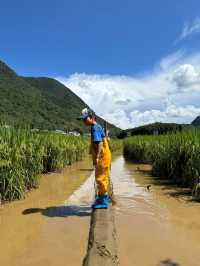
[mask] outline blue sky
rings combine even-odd
[[[192,20],[199,15],[200,5],[199,1],[177,0],[160,1],[160,0],[147,1],[141,0],[137,1],[131,0],[73,0],[54,1],[50,0],[34,1],[4,1],[0,0],[1,11],[0,22],[0,31],[1,35],[0,50],[0,57],[14,67],[20,74],[29,75],[46,75],[50,76],[61,75],[67,75],[77,72],[105,74],[133,74],[147,71],[154,63],[167,54],[172,52],[177,48],[172,45],[174,41],[180,33],[185,22]],[[193,48],[199,44],[199,40],[197,45],[190,43],[189,48]],[[189,44],[179,43],[177,46]]]
[[[200,60],[198,61],[200,42],[200,2],[192,0],[169,0],[165,1],[155,0],[150,1],[118,0],[64,0],[6,1],[0,0],[1,15],[0,20],[0,59],[7,63],[22,75],[56,77],[67,85],[95,109],[99,114],[124,128],[155,121],[191,122],[200,111],[197,102],[192,100],[188,102],[182,100],[180,105],[180,95],[174,99],[170,93],[165,94],[168,86],[173,87],[178,82],[175,73],[183,79],[190,74],[199,75]],[[171,84],[166,82],[162,90],[165,99],[162,98],[163,105],[159,105],[162,93],[155,92],[154,85],[158,79],[171,80]],[[170,115],[168,108],[172,106],[178,108],[183,108],[178,118],[176,110],[174,115]],[[194,92],[194,99],[196,99],[197,88],[187,82]],[[109,98],[107,106],[112,106],[112,110],[104,108],[104,104]],[[178,92],[185,93],[185,83]],[[97,93],[100,98],[98,103],[94,100]],[[181,99],[188,96],[181,94]],[[188,108],[192,111],[188,115]],[[136,98],[139,102],[134,102]],[[149,119],[145,117],[154,117]],[[184,74],[183,78],[180,73]]]

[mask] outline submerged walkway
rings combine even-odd
[[[96,210],[92,212],[90,228],[87,253],[82,266],[118,266],[119,262],[117,248],[116,230],[115,226],[113,210],[111,206],[109,209],[102,209]]]

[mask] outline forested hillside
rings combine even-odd
[[[84,132],[88,132],[88,128],[84,126],[81,122],[76,120],[80,113],[81,109],[87,106],[83,101],[68,88],[56,80],[51,78],[41,77],[37,78],[33,77],[23,77],[19,76],[9,67],[1,61],[0,62],[0,122],[10,125],[24,126],[28,125],[34,128],[54,130],[56,129],[65,130],[79,130]],[[120,129],[110,124],[108,124],[111,134],[114,135],[119,133]],[[102,119],[98,117],[98,122],[103,123]]]

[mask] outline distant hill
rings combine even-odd
[[[165,123],[158,122],[150,124],[149,124],[137,127],[134,128],[121,131],[119,135],[117,136],[120,138],[124,138],[128,136],[139,135],[154,135],[163,134],[171,132],[180,131],[185,128],[190,127],[190,125],[188,124],[183,124],[169,123]]]
[[[4,62],[0,61],[0,78],[3,77],[16,77],[17,75],[11,68],[7,66]]]
[[[194,126],[200,126],[200,116],[197,117],[193,120],[191,124]]]
[[[56,80],[51,78],[41,77],[37,78],[33,77],[23,77],[19,76],[8,66],[4,62],[0,61],[0,122],[5,123],[9,125],[20,126],[28,125],[34,128],[54,130],[56,129],[65,130],[79,130],[84,132],[88,132],[88,128],[83,125],[82,122],[75,120],[80,114],[81,109],[87,106],[83,101],[68,88]],[[118,134],[121,130],[113,125],[108,123],[108,127],[112,135]],[[97,117],[99,122],[103,123],[103,119]]]

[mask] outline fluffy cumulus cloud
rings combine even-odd
[[[122,128],[130,128],[149,123],[158,121],[167,122],[190,123],[196,116],[200,114],[200,54],[194,54],[187,57],[182,50],[163,59],[155,66],[151,73],[137,77],[131,76],[95,75],[90,75],[82,73],[76,73],[68,77],[61,77],[56,78],[63,83],[86,102],[96,113],[106,119],[110,122]]]

